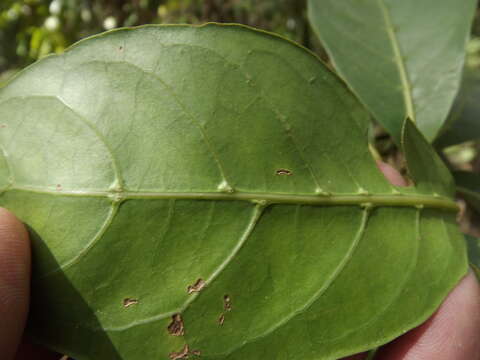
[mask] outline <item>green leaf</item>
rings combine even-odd
[[[364,1],[352,0],[309,0],[309,17],[313,27],[325,46],[337,70],[378,121],[399,141],[404,118],[410,117],[429,141],[433,140],[446,119],[458,89],[464,58],[465,48],[476,6],[476,0],[425,0],[420,2],[415,0],[368,0]]]
[[[455,179],[457,191],[474,209],[480,213],[480,175],[475,173],[464,171],[457,171],[453,173]]]
[[[480,279],[480,239],[465,234],[465,236],[470,264],[478,278]]]
[[[442,148],[458,144],[472,140],[480,140],[480,103],[478,100],[480,97],[480,68],[466,68],[461,88],[449,117],[445,125],[445,129],[435,143],[435,145]]]
[[[32,229],[34,261],[33,298],[29,332],[38,342],[79,359],[168,359],[201,353],[201,359],[333,359],[373,348],[389,341],[426,320],[468,269],[464,241],[456,226],[451,181],[438,159],[417,159],[416,152],[436,156],[412,123],[406,123],[404,145],[411,175],[417,187],[399,188],[390,185],[379,171],[368,150],[367,137],[370,116],[347,89],[312,53],[279,37],[240,26],[153,26],[110,32],[81,42],[61,56],[48,57],[22,72],[0,92],[0,138],[4,155],[0,164],[0,180],[4,189],[0,204],[15,212]]]

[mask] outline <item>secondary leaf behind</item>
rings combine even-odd
[[[444,122],[449,112],[458,89],[465,55],[465,49],[476,5],[476,0],[427,0],[423,1],[409,0],[368,0],[364,1],[350,0],[341,1],[333,0],[309,0],[309,17],[313,27],[325,46],[337,70],[378,121],[384,126],[396,140],[400,142],[402,124],[407,117],[414,121],[429,141],[433,141]]]

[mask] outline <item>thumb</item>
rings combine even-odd
[[[13,215],[5,209],[0,208],[0,354],[2,354],[2,359],[9,360],[13,359],[22,336],[28,312],[30,281],[30,246],[27,231],[20,221]]]

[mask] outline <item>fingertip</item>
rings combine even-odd
[[[445,300],[437,312],[425,323],[389,344],[385,346],[380,350],[376,359],[381,360],[425,360],[429,359],[444,360],[465,360],[480,359],[480,344],[477,339],[480,332],[480,286],[474,274],[470,271]]]
[[[399,186],[408,186],[407,182],[400,173],[400,172],[390,165],[386,163],[381,161],[377,161],[377,165],[386,178],[392,185]]]
[[[30,275],[30,244],[27,231],[25,227],[16,216],[4,208],[0,208],[0,292],[4,286],[12,290],[17,290],[21,292],[29,289],[25,285],[29,283]]]
[[[30,284],[30,247],[27,230],[21,222],[11,213],[5,209],[0,208],[0,317],[1,321],[0,326],[0,351],[2,354],[2,358],[9,359],[13,358],[22,335],[28,311],[28,304]]]
[[[24,342],[19,348],[15,357],[15,360],[29,360],[33,359],[38,360],[59,360],[64,358],[59,354],[51,351],[45,348],[35,344],[28,342]]]

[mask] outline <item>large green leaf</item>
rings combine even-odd
[[[474,209],[480,213],[480,175],[472,172],[462,171],[454,171],[454,176],[457,187],[457,191]]]
[[[336,68],[357,95],[373,114],[398,141],[400,137],[401,125],[406,117],[413,119],[421,131],[430,141],[434,139],[447,116],[458,89],[464,59],[465,47],[476,6],[476,0],[361,0],[309,0],[309,16],[313,27],[323,42]]]
[[[177,359],[200,352],[203,359],[332,359],[379,346],[427,319],[467,270],[464,240],[456,228],[452,179],[423,137],[409,121],[405,124],[403,145],[416,188],[393,188],[378,170],[367,146],[369,115],[339,79],[311,53],[279,37],[240,26],[154,26],[111,32],[79,43],[63,55],[46,58],[20,74],[0,92],[0,138],[3,148],[0,176],[4,189],[0,204],[12,210],[31,227],[34,251],[33,303],[29,331],[37,341],[79,359]]]

